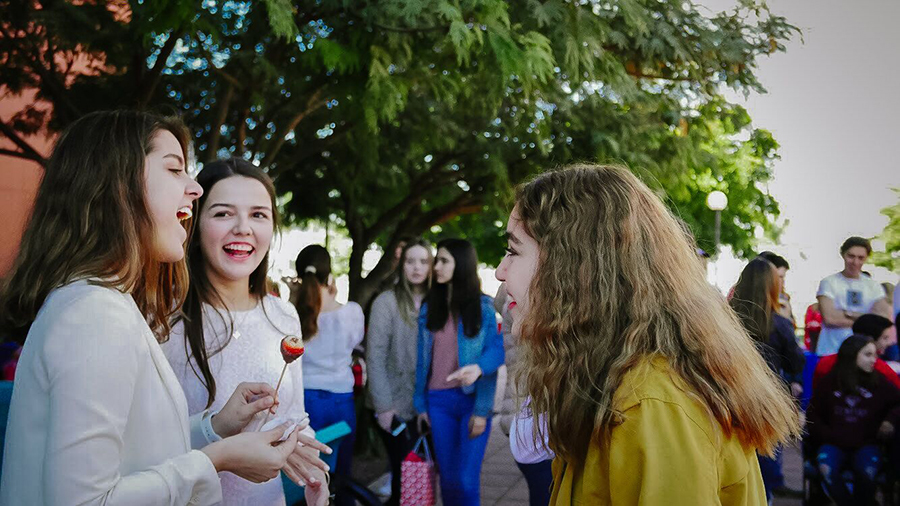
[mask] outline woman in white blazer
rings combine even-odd
[[[17,260],[0,293],[0,333],[25,341],[12,396],[0,484],[0,505],[208,505],[222,500],[217,471],[229,471],[257,482],[275,477],[298,442],[298,431],[293,431],[280,445],[286,426],[267,432],[237,434],[254,414],[273,406],[271,386],[243,383],[219,413],[203,412],[189,422],[185,397],[158,343],[169,332],[169,319],[183,301],[187,279],[183,256],[192,203],[203,191],[185,172],[189,135],[179,121],[136,112],[93,113],[75,122],[60,138],[47,166]]]

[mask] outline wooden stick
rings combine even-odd
[[[273,409],[277,403],[277,395],[288,365],[286,362],[283,368],[279,379],[275,389],[275,399],[274,397],[275,402],[273,404]],[[268,420],[272,408],[271,408],[266,411],[266,415],[263,420],[259,428],[260,432]]]

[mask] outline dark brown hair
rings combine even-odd
[[[190,276],[190,285],[180,319],[184,324],[185,350],[194,360],[189,362],[198,378],[204,383],[208,393],[207,408],[212,405],[216,395],[216,382],[209,365],[209,358],[222,350],[227,345],[234,330],[234,322],[228,319],[229,337],[218,349],[211,350],[207,347],[203,329],[203,303],[219,308],[228,308],[222,298],[210,281],[207,274],[207,264],[202,249],[202,229],[198,225],[194,231],[195,236],[189,246],[187,258]],[[207,163],[196,178],[203,189],[203,194],[196,204],[197,212],[195,222],[199,225],[206,201],[216,184],[231,177],[244,177],[260,182],[269,194],[272,209],[273,227],[277,229],[280,221],[276,203],[276,192],[271,178],[258,167],[243,159],[233,158]],[[251,274],[248,288],[251,295],[258,301],[262,301],[268,293],[268,279],[269,251]]]
[[[309,341],[318,333],[318,324],[317,319],[321,309],[322,301],[320,288],[328,284],[331,273],[331,256],[324,247],[317,245],[311,245],[302,249],[296,258],[295,265],[301,285],[295,305],[300,318],[303,341]]]
[[[882,375],[878,371],[868,372],[861,370],[857,363],[858,355],[864,347],[876,341],[871,337],[859,334],[853,334],[843,341],[837,353],[837,359],[833,371],[829,374],[835,374],[839,391],[846,393],[855,393],[858,387],[873,388]]]
[[[867,251],[867,255],[871,255],[872,249],[870,240],[857,236],[852,236],[845,240],[840,249],[840,252],[842,256],[852,247],[863,247]]]
[[[437,250],[446,249],[454,259],[455,267],[450,283],[433,283],[425,300],[428,304],[426,328],[434,332],[443,328],[451,316],[462,320],[464,333],[467,337],[475,337],[480,330],[482,322],[481,299],[481,283],[477,273],[478,261],[476,250],[470,242],[462,239],[444,239],[437,244]],[[448,301],[448,288],[451,294]]]
[[[52,290],[79,279],[98,278],[91,283],[130,292],[158,339],[163,339],[170,331],[170,317],[181,305],[188,287],[188,276],[184,260],[167,264],[151,257],[154,246],[154,228],[145,198],[145,159],[153,148],[153,137],[160,131],[170,131],[180,143],[184,160],[188,160],[189,133],[180,120],[137,111],[107,111],[92,113],[77,120],[61,134],[48,161],[37,195],[31,218],[23,237],[17,259],[0,292],[0,330],[22,343],[44,300]]]

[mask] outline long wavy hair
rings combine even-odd
[[[859,334],[855,334],[848,337],[840,346],[834,368],[829,374],[835,375],[838,388],[842,393],[855,393],[860,386],[870,389],[875,387],[877,382],[882,379],[882,375],[876,371],[870,372],[863,371],[857,364],[858,355],[863,348],[869,344],[874,344],[875,340],[868,336]]]
[[[778,443],[799,435],[800,428],[796,408],[721,295],[707,281],[691,240],[655,193],[624,167],[576,165],[540,175],[518,189],[516,207],[528,234],[536,240],[540,249],[537,271],[529,289],[529,307],[536,309],[523,317],[521,338],[525,344],[523,378],[535,413],[547,415],[549,447],[575,466],[583,465],[590,442],[607,448],[611,429],[625,418],[612,402],[625,374],[644,359],[661,355],[718,422],[728,438],[734,433],[744,445],[770,453]]]
[[[198,224],[188,250],[187,259],[190,277],[190,285],[181,314],[175,319],[184,323],[185,350],[193,371],[206,387],[208,394],[207,409],[214,402],[217,390],[216,382],[209,365],[209,359],[226,347],[234,330],[234,322],[229,310],[226,325],[228,337],[213,350],[209,347],[204,336],[204,303],[216,308],[228,308],[226,303],[211,282],[207,273],[207,262],[202,249],[202,234],[201,217],[205,210],[205,204],[215,185],[221,181],[233,177],[243,177],[257,181],[263,185],[269,195],[272,210],[273,228],[277,231],[280,221],[276,201],[276,192],[271,178],[258,167],[242,158],[233,158],[207,163],[197,176],[197,181],[205,191],[197,202],[195,219]],[[268,293],[268,281],[269,251],[259,265],[250,275],[248,289],[251,296],[261,302]],[[224,321],[225,316],[218,312]]]
[[[160,131],[170,131],[180,143],[184,160],[188,161],[189,132],[180,120],[137,111],[107,111],[92,113],[77,120],[61,134],[47,163],[30,220],[22,239],[17,259],[0,292],[0,331],[22,343],[40,308],[51,291],[79,279],[93,278],[92,283],[130,293],[158,339],[165,339],[170,330],[170,317],[180,308],[188,288],[188,276],[185,262],[163,263],[152,257],[154,246],[154,227],[145,198],[145,159],[152,149],[153,136]],[[189,231],[191,224],[189,220],[183,224]]]
[[[328,286],[331,280],[331,256],[325,248],[319,245],[309,245],[300,251],[295,261],[295,266],[300,284],[300,290],[294,303],[300,317],[303,341],[310,341],[318,332],[318,318],[322,305],[321,287]]]
[[[773,263],[763,257],[757,257],[749,262],[743,270],[735,287],[733,295],[729,303],[750,336],[759,343],[768,343],[774,326],[774,316],[779,306],[779,295],[781,291],[781,282]]]
[[[428,308],[426,328],[434,332],[444,327],[450,317],[460,318],[463,324],[463,332],[468,337],[475,337],[480,330],[482,321],[481,304],[481,283],[477,272],[478,260],[475,248],[469,241],[454,238],[440,241],[437,245],[437,250],[446,249],[454,259],[455,267],[450,283],[433,283],[426,297]]]
[[[423,247],[428,253],[428,260],[430,265],[433,261],[433,253],[430,244],[423,239],[409,239],[406,243],[402,250],[395,276],[397,280],[397,282],[393,289],[397,302],[399,311],[401,316],[406,323],[412,325],[416,323],[417,312],[414,301],[413,288],[406,276],[404,272],[404,267],[408,251],[414,247]],[[424,285],[426,291],[430,288],[432,280],[432,270],[429,270]]]

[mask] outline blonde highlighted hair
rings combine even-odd
[[[530,287],[529,307],[541,309],[524,316],[521,334],[525,345],[522,377],[536,414],[547,414],[549,446],[561,457],[576,464],[583,463],[590,443],[606,446],[610,430],[624,419],[612,402],[626,372],[647,357],[663,356],[719,423],[727,437],[736,435],[745,446],[771,453],[775,446],[799,435],[798,411],[719,292],[707,283],[692,241],[656,194],[624,167],[577,165],[539,175],[518,189],[516,207],[526,231],[540,246],[538,269]]]

